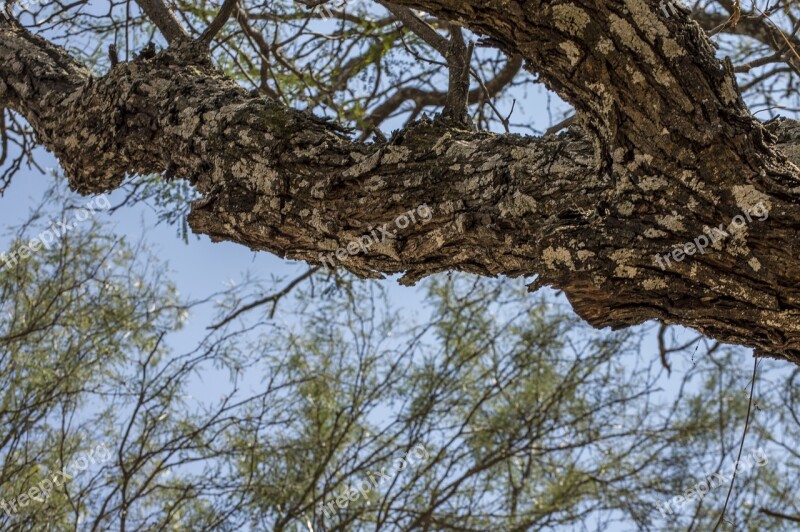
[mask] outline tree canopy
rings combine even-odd
[[[286,326],[261,313],[246,313],[224,321],[255,292],[271,290],[252,279],[198,301],[179,296],[164,266],[142,243],[121,241],[95,221],[60,239],[57,245],[1,270],[0,387],[0,525],[5,530],[417,530],[712,529],[724,517],[722,530],[793,530],[798,513],[795,440],[798,436],[796,369],[788,376],[783,363],[762,360],[755,380],[743,350],[696,338],[684,342],[668,334],[661,336],[676,371],[672,376],[642,343],[646,330],[606,334],[592,330],[553,297],[530,296],[521,282],[460,275],[425,280],[427,318],[416,323],[387,302],[385,291],[372,282],[318,273],[281,301],[280,316],[296,326]],[[175,349],[172,342],[190,316],[209,304],[217,309],[214,326],[186,352]],[[36,217],[18,232],[16,243],[25,242],[41,225]],[[220,373],[212,390],[204,381]],[[742,464],[732,480],[732,463]]]

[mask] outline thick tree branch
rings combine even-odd
[[[173,46],[155,57],[117,65],[101,79],[93,79],[60,49],[7,24],[0,24],[0,103],[26,116],[46,146],[58,156],[73,188],[87,193],[116,187],[127,174],[145,174],[169,169],[196,185],[204,198],[193,205],[189,224],[195,232],[315,264],[385,224],[389,232],[361,254],[338,253],[344,267],[364,277],[406,272],[405,283],[442,270],[455,269],[487,275],[538,275],[536,286],[548,284],[563,289],[579,314],[596,326],[622,327],[653,319],[690,326],[720,340],[754,346],[759,352],[800,363],[800,301],[798,168],[787,159],[797,160],[800,129],[793,121],[770,125],[783,146],[749,114],[738,94],[731,67],[718,62],[700,27],[679,15],[665,21],[654,1],[555,3],[498,0],[402,1],[396,3],[427,10],[444,20],[461,21],[511,54],[521,55],[553,89],[575,106],[584,131],[543,138],[489,135],[423,122],[397,134],[389,143],[356,143],[330,122],[251,95],[213,69],[204,56],[191,53],[192,47]],[[659,267],[656,257],[724,223],[730,237],[697,255]],[[434,212],[429,221],[393,227],[395,218],[424,203]],[[732,230],[731,220],[761,204],[769,219]]]

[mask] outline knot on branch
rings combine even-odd
[[[156,49],[155,43],[149,42],[135,58],[134,61],[153,61],[162,65],[191,66],[205,68],[209,69],[217,74],[221,74],[213,64],[210,52],[208,48],[197,42],[186,39],[178,39],[167,48],[160,51]]]

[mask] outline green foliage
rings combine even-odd
[[[520,283],[456,275],[435,277],[424,284],[425,307],[397,308],[378,284],[318,274],[281,303],[277,320],[244,314],[198,339],[196,348],[181,353],[171,345],[189,316],[208,304],[181,299],[158,261],[140,245],[130,245],[105,232],[98,218],[67,234],[55,245],[1,271],[0,394],[0,499],[13,500],[96,444],[107,442],[113,451],[109,461],[93,465],[44,500],[18,508],[15,516],[0,515],[2,529],[165,528],[199,530],[399,530],[424,529],[559,530],[620,522],[646,531],[671,527],[713,529],[728,488],[720,487],[665,520],[655,507],[727,465],[735,456],[747,409],[749,373],[741,352],[715,346],[687,358],[679,386],[671,386],[656,357],[642,349],[640,332],[604,333],[589,329],[552,296],[531,296]],[[785,508],[797,488],[796,459],[776,444],[798,433],[793,399],[781,373],[762,370],[760,382],[776,381],[761,391],[746,449],[765,446],[769,463],[740,475],[727,515],[734,523],[761,530],[785,530],[784,523],[759,513],[759,508]],[[394,465],[413,448],[423,448],[427,456],[338,509],[338,498]],[[272,286],[248,280],[211,297],[221,318]],[[24,243],[56,214],[40,211],[15,237]],[[320,505],[333,503],[333,511],[319,512]]]

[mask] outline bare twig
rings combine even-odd
[[[280,299],[284,297],[299,284],[309,278],[321,268],[319,266],[315,266],[306,271],[306,272],[292,281],[282,289],[276,293],[253,302],[232,313],[216,324],[209,326],[208,329],[215,330],[220,328],[237,318],[246,312],[265,304],[272,303],[272,308],[270,312],[270,319],[274,316],[275,309]]]
[[[758,358],[754,358],[754,363],[748,407],[745,422],[744,428],[740,444],[740,447],[737,458],[737,463],[740,461],[746,436],[749,426],[749,422],[752,409],[754,390],[759,360]],[[712,532],[716,532],[724,518],[726,510],[733,488],[733,486],[738,468],[734,468],[734,469],[729,488],[721,514]]]
[[[448,94],[444,92],[427,92],[415,87],[403,87],[374,110],[363,122],[364,133],[361,138],[362,141],[369,137],[375,129],[404,103],[409,100],[414,101],[417,116],[425,106],[444,106]],[[472,74],[481,86],[469,91],[469,105],[479,103],[485,100],[491,104],[491,100],[511,83],[522,67],[522,60],[520,56],[511,56],[506,65],[496,77],[484,83],[476,71]],[[501,116],[498,111],[497,115]]]
[[[8,152],[8,137],[6,129],[6,123],[5,118],[6,112],[5,108],[0,108],[0,142],[1,146],[0,155],[0,166],[4,164],[6,160]]]
[[[786,520],[794,522],[800,523],[800,517],[787,515],[761,507],[758,512],[768,516]]]

